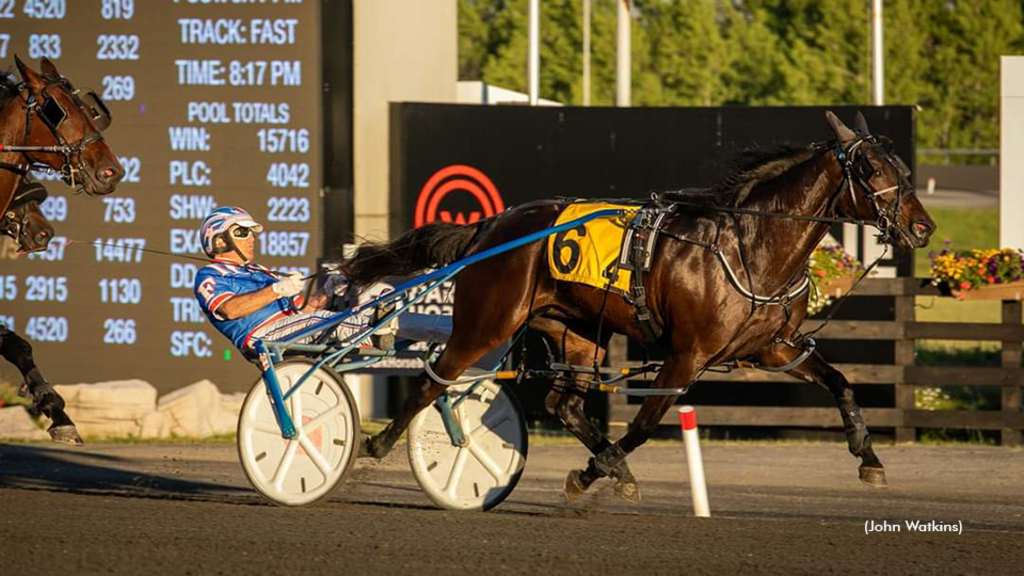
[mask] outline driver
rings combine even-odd
[[[264,229],[247,211],[237,207],[220,207],[207,215],[200,227],[200,237],[204,253],[214,260],[197,273],[194,286],[195,295],[203,311],[215,328],[228,338],[250,360],[257,358],[254,348],[255,339],[281,340],[336,314],[327,308],[331,298],[323,291],[316,291],[306,303],[302,295],[306,283],[301,273],[281,275],[254,263],[255,236]],[[335,328],[334,337],[342,341],[361,330],[375,319],[375,310],[370,309],[349,317]],[[401,336],[417,339],[444,340],[448,334],[423,334],[422,319],[407,313],[402,315],[402,324],[413,324],[408,335],[400,332]],[[325,284],[325,289],[333,294],[341,292],[347,284],[342,275],[332,274]],[[388,326],[375,331],[375,336],[392,336],[400,327]],[[321,335],[317,333],[302,339],[298,343],[311,343]],[[430,317],[427,321],[436,327],[440,317]]]

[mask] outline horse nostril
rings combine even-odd
[[[926,221],[916,221],[914,224],[914,231],[918,236],[923,237],[929,235],[934,230],[934,225]]]
[[[97,172],[97,176],[100,181],[106,183],[115,182],[119,181],[122,175],[117,169],[113,168],[105,168],[107,169],[102,169]]]

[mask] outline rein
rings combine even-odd
[[[872,203],[876,216],[876,220],[871,220],[834,216],[816,216],[754,210],[674,199],[663,199],[657,194],[659,200],[669,203],[703,209],[709,211],[802,221],[808,221],[831,224],[850,224],[864,226],[875,226],[881,231],[887,231],[893,219],[888,216],[890,212],[898,212],[899,203],[903,195],[902,178],[904,167],[890,159],[890,154],[886,153],[884,157],[897,173],[898,185],[875,191],[865,180],[862,175],[854,172],[854,165],[860,157],[856,156],[860,146],[865,142],[878,143],[874,136],[865,136],[856,141],[845,150],[837,144],[833,150],[843,170],[843,178],[830,197],[828,211],[835,215],[835,205],[845,187],[849,189],[852,203],[856,206],[857,200],[854,191],[854,182],[865,190],[865,195]],[[880,210],[877,203],[877,198],[894,191],[898,192],[896,201],[886,210]]]
[[[871,164],[863,155],[856,156],[863,142],[879,143],[873,136],[864,136],[845,149],[837,143],[833,150],[842,168],[843,177],[829,199],[827,211],[833,216],[814,216],[762,211],[669,199],[667,203],[696,207],[713,212],[833,224],[848,224],[875,226],[879,231],[878,237],[886,246],[885,250],[869,265],[846,293],[838,300],[820,326],[808,333],[799,335],[795,342],[782,339],[779,334],[789,322],[792,302],[810,287],[810,279],[805,270],[793,276],[775,296],[760,296],[753,292],[753,283],[746,261],[742,239],[738,237],[741,260],[751,289],[742,285],[718,245],[721,231],[720,219],[716,224],[716,237],[712,243],[697,241],[666,230],[661,233],[676,240],[700,246],[710,251],[721,264],[729,281],[737,291],[751,302],[751,317],[760,305],[778,305],[783,307],[787,319],[772,338],[775,343],[781,343],[802,351],[797,358],[781,367],[768,367],[752,362],[752,367],[773,372],[788,371],[803,362],[813,351],[816,345],[813,337],[827,325],[854,289],[880,262],[888,252],[888,245],[895,241],[892,225],[898,213],[904,190],[903,182],[909,171],[901,160],[894,161],[888,152],[883,156],[896,172],[897,185],[875,191],[866,181],[865,170],[855,170],[855,162],[864,162],[873,171]],[[837,201],[845,189],[849,189],[853,206],[858,205],[854,187],[855,183],[864,190],[876,217],[874,221],[835,216]],[[884,210],[879,207],[877,198],[896,191],[896,199]],[[740,366],[738,362],[724,366],[728,370]],[[662,200],[655,193],[652,197],[656,203]],[[707,365],[701,373],[713,367]],[[794,287],[801,275],[803,279]],[[867,179],[873,174],[867,172]]]
[[[183,259],[192,260],[208,264],[212,263],[213,259],[185,254],[175,253],[153,249],[134,247],[130,247],[94,241],[90,241],[73,239],[68,239],[66,243],[68,245],[77,244],[104,247],[118,248],[129,251],[135,251],[160,255]],[[246,264],[240,266],[248,270],[253,271],[268,272],[273,275],[279,277],[284,277],[289,273],[278,271],[259,268],[252,265]],[[303,280],[309,280],[317,277],[327,272],[321,270],[304,277]]]
[[[837,141],[833,149],[844,176],[830,196],[827,209],[831,216],[816,216],[763,211],[670,199],[664,199],[667,203],[701,208],[710,212],[716,212],[832,224],[849,224],[877,227],[879,240],[887,244],[895,241],[892,230],[903,195],[903,180],[910,172],[901,161],[894,161],[888,151],[883,156],[897,174],[897,185],[876,191],[866,181],[863,170],[855,170],[856,162],[864,162],[870,171],[874,169],[859,150],[864,142],[880,144],[874,136],[867,135],[860,138],[844,149]],[[786,295],[760,296],[742,286],[718,245],[720,225],[714,243],[710,244],[693,240],[668,231],[661,232],[677,240],[701,246],[711,251],[721,263],[731,284],[742,294],[751,300],[752,304],[776,304],[781,298],[792,299],[806,289],[809,281],[806,275],[798,288],[790,290]],[[864,190],[876,216],[875,221],[836,216],[836,203],[845,189],[849,189],[852,203],[857,206],[857,199],[854,189],[855,183]],[[896,199],[884,210],[879,207],[877,198],[896,191]],[[886,252],[872,263],[871,268],[877,265]],[[663,200],[657,193],[652,198],[658,203]],[[791,287],[796,278],[787,283],[785,289]],[[743,250],[741,241],[741,260]]]

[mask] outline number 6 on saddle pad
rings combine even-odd
[[[557,226],[602,210],[617,209],[629,211],[625,215],[614,218],[597,218],[579,226],[552,236],[548,240],[548,260],[551,276],[557,280],[581,283],[601,289],[610,288],[621,294],[629,294],[632,271],[620,267],[618,263],[624,235],[633,218],[640,210],[639,206],[588,202],[569,205],[559,216],[554,226]]]

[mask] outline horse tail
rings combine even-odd
[[[478,233],[478,225],[460,225],[444,223],[434,223],[410,230],[389,242],[371,242],[359,246],[354,256],[346,261],[342,267],[350,283],[357,287],[367,286],[390,276],[404,276],[413,274],[428,268],[444,266],[461,258]]]

